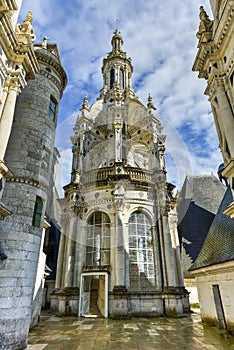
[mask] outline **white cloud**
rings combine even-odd
[[[115,28],[116,19],[119,19],[119,27],[122,33],[124,41],[123,48],[132,59],[134,68],[133,83],[136,87],[135,92],[143,102],[147,102],[148,92],[152,96],[159,113],[163,116],[163,120],[174,126],[168,132],[167,143],[168,151],[172,156],[179,170],[177,176],[174,175],[175,165],[172,160],[168,159],[168,177],[174,179],[179,186],[182,176],[188,172],[187,163],[187,156],[191,165],[191,170],[196,174],[203,172],[216,172],[217,165],[222,161],[218,147],[218,143],[209,104],[203,93],[205,86],[205,81],[199,80],[196,73],[192,72],[192,66],[197,50],[196,32],[199,24],[199,6],[203,5],[210,15],[209,0],[202,0],[198,3],[191,0],[185,0],[181,2],[170,0],[159,1],[127,0],[111,1],[105,0],[88,0],[84,1],[70,0],[65,2],[61,0],[42,0],[38,1],[24,0],[21,11],[21,22],[30,8],[32,10],[34,19],[33,25],[39,42],[41,42],[44,35],[48,36],[51,42],[57,42],[63,64],[68,76],[68,85],[60,104],[59,126],[56,139],[58,147],[62,150],[63,164],[62,168],[68,175],[60,175],[61,181],[69,181],[71,153],[67,156],[73,127],[85,94],[88,94],[90,104],[97,98],[102,87],[102,79],[101,70],[102,60],[111,49],[110,39]],[[175,128],[179,133],[179,137],[172,135]]]

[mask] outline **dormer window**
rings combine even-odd
[[[110,76],[110,89],[112,89],[114,85],[115,76],[115,72],[114,69],[111,69]]]

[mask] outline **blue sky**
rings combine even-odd
[[[192,72],[192,68],[197,49],[197,42],[196,33],[199,23],[199,8],[202,4],[212,18],[208,0],[195,1],[191,0],[176,1],[172,0],[133,0],[71,0],[67,1],[59,0],[23,0],[19,22],[22,22],[28,10],[33,10],[33,25],[38,43],[42,42],[44,36],[50,37],[49,43],[57,43],[63,65],[68,77],[68,84],[60,104],[58,126],[56,142],[61,154],[61,161],[58,170],[58,183],[60,194],[62,194],[62,187],[69,182],[71,165],[71,146],[70,137],[85,94],[87,93],[90,105],[96,100],[102,87],[102,76],[101,72],[102,60],[111,49],[111,38],[116,26],[116,18],[124,41],[123,48],[131,58],[134,69],[133,76],[133,87],[137,95],[143,103],[147,103],[147,98],[150,93],[164,126],[164,132],[167,136],[167,160],[168,180],[180,187],[186,174],[217,173],[217,169],[222,160],[209,103],[203,93],[205,86],[205,81],[198,79],[197,72]]]

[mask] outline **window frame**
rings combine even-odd
[[[43,201],[41,197],[40,196],[36,196],[35,204],[34,207],[34,211],[32,221],[32,226],[39,228],[41,227],[41,219],[43,211]]]
[[[156,291],[156,283],[154,253],[153,241],[152,232],[152,226],[150,220],[146,214],[141,211],[137,210],[132,213],[129,218],[128,224],[129,254],[129,285],[130,291],[137,291],[135,292],[144,291]]]
[[[54,121],[56,120],[57,112],[57,106],[58,104],[55,98],[51,95],[49,103],[48,111],[48,115],[50,120]]]
[[[110,230],[111,224],[109,216],[105,213],[101,211],[96,211],[90,215],[87,221],[86,242],[86,247],[85,262],[86,266],[105,266],[110,264],[110,238],[111,240]]]

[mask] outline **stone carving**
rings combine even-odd
[[[31,42],[34,42],[36,40],[36,36],[35,36],[33,27],[32,26],[32,20],[33,20],[32,16],[32,12],[30,11],[29,11],[23,23],[16,26],[16,32],[17,34],[21,34],[25,35],[25,34],[30,36]]]
[[[199,29],[196,35],[198,39],[201,39],[203,33],[210,33],[209,37],[206,38],[206,41],[210,41],[208,40],[212,38],[211,37],[212,31],[213,21],[210,20],[209,17],[203,7],[202,5],[200,8],[200,24]]]

